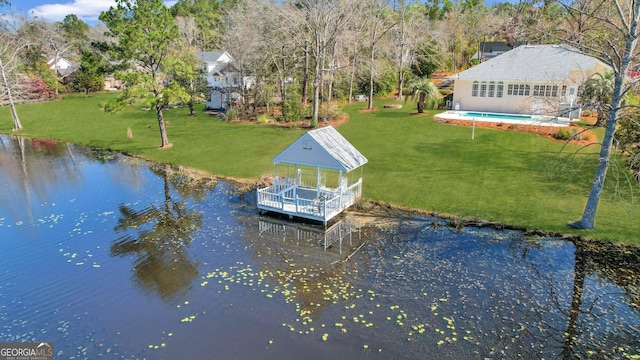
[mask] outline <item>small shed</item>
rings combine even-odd
[[[323,222],[325,223],[355,203],[362,193],[362,167],[368,160],[332,126],[328,126],[307,132],[274,158],[274,184],[257,190],[257,206],[261,211],[269,211]]]

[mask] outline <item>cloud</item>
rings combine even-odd
[[[28,10],[29,14],[45,21],[62,21],[66,15],[74,14],[84,21],[91,25],[95,25],[99,21],[98,18],[101,12],[108,10],[111,6],[115,6],[116,2],[113,0],[74,0],[67,3],[60,3],[40,5]],[[171,6],[178,1],[164,1],[166,6]]]
[[[45,21],[62,21],[66,15],[73,14],[77,15],[78,17],[88,23],[94,23],[98,21],[98,17],[101,12],[107,10],[116,4],[114,0],[76,0],[72,2],[61,4],[49,4],[41,5],[29,10],[29,14]]]

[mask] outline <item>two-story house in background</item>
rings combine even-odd
[[[207,81],[207,85],[211,92],[206,104],[206,109],[226,110],[232,103],[240,98],[240,91],[242,84],[241,77],[232,57],[225,51],[218,50],[214,51],[198,52],[198,58],[204,63],[203,68]]]

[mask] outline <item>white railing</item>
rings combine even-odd
[[[341,192],[322,191],[320,196],[314,199],[308,199],[297,197],[297,186],[292,183],[291,179],[279,179],[275,184],[265,188],[257,190],[258,198],[258,205],[265,206],[275,209],[285,210],[285,206],[289,203],[287,213],[295,212],[295,214],[300,214],[310,216],[314,218],[327,219],[331,218],[350,206],[361,196],[362,190],[362,179],[347,188]],[[295,204],[295,208],[291,207]]]
[[[268,206],[274,208],[278,208],[283,209],[284,205],[284,202],[281,195],[277,193],[273,192],[273,187],[271,186],[266,188],[260,189],[259,188],[257,192],[258,196],[258,205],[263,205]]]
[[[296,198],[296,213],[305,214],[315,216],[322,216],[322,207],[318,200],[312,200],[300,198]]]
[[[296,196],[295,191],[296,193],[296,187],[294,186],[289,186],[291,187],[284,188],[281,192],[283,199],[284,200],[288,202],[292,202],[294,201]]]

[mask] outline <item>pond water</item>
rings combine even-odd
[[[218,358],[223,359],[289,359],[370,358],[374,359],[636,358],[640,355],[640,252],[637,248],[528,236],[518,232],[472,227],[457,227],[439,218],[408,216],[347,215],[326,232],[322,227],[258,215],[251,192],[244,194],[227,181],[191,180],[172,169],[123,156],[55,142],[0,136],[0,342],[52,341],[57,359],[135,358],[166,359]]]

